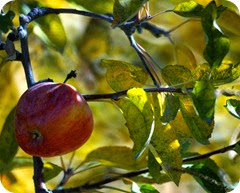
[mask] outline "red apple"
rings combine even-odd
[[[92,133],[93,127],[93,118],[91,110],[85,100],[77,91],[73,86],[67,84],[47,82],[49,83],[40,83],[27,90],[21,97],[16,107],[15,122],[15,131],[17,140],[21,148],[27,153],[34,156],[49,157],[65,154],[74,151],[86,142]]]

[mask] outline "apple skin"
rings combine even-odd
[[[85,100],[77,91],[73,86],[67,84],[47,82],[48,83],[40,83],[28,89],[21,97],[16,107],[15,122],[15,134],[20,147],[27,153],[34,156],[47,157],[51,157],[68,153],[74,151],[85,143],[91,135],[93,128],[93,116],[90,108]]]

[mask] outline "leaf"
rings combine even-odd
[[[147,74],[142,68],[131,64],[126,62],[114,60],[102,60],[101,65],[107,68],[107,72],[106,77],[108,83],[111,87],[113,90],[117,91],[126,90],[135,87],[142,87],[145,83],[147,80],[148,75]]]
[[[4,164],[8,164],[12,161],[16,154],[18,149],[18,143],[17,143],[14,131],[14,124],[15,108],[13,108],[6,118],[3,128],[0,135],[0,161]]]
[[[84,8],[89,10],[90,11],[96,13],[112,13],[113,7],[113,0],[86,0],[88,1],[84,0],[70,0],[70,1],[74,2],[79,5],[83,6]]]
[[[217,9],[215,1],[210,1],[212,2],[208,4],[204,10],[202,14],[202,24],[204,31],[207,36],[207,43],[206,47],[204,51],[204,57],[213,69],[218,67],[221,65],[222,61],[227,53],[228,53],[230,47],[230,43],[229,39],[222,34],[218,29],[214,27],[214,23],[217,17]]]
[[[191,76],[192,81],[203,80],[209,80],[211,70],[209,64],[205,63],[201,64],[199,64],[193,72],[192,70],[192,78]]]
[[[44,17],[38,18],[39,19],[35,20],[35,24],[33,32],[45,43],[49,46],[53,48],[61,53],[63,52],[67,42],[67,37],[62,23],[58,15],[51,14]]]
[[[15,15],[16,14],[12,11],[8,11],[5,15],[0,14],[0,23],[1,23],[0,27],[0,31],[5,32],[3,33],[7,33],[9,29],[13,26],[13,24],[12,20],[14,19]]]
[[[112,26],[120,25],[126,21],[130,19],[137,14],[137,13],[143,6],[148,0],[116,0],[114,1],[113,12],[114,20],[112,24]]]
[[[179,4],[173,9],[174,13],[175,13],[181,16],[186,17],[201,17],[201,12],[202,12],[204,8],[203,6],[199,4],[194,1],[191,0],[191,1],[184,2]]]
[[[44,163],[44,181],[46,182],[52,179],[58,175],[63,169],[60,167],[52,163],[49,162],[45,162],[47,163]]]
[[[233,11],[229,9],[225,9],[220,15],[217,20],[217,24],[220,26],[223,31],[229,32],[235,35],[240,36],[240,15]]]
[[[164,123],[168,123],[173,120],[174,120],[176,116],[180,106],[180,102],[178,97],[170,94],[167,94],[165,98],[165,102],[164,100],[165,105],[165,109],[162,118],[161,116],[161,121]]]
[[[193,70],[197,67],[196,62],[195,56],[194,55],[192,51],[186,46],[182,44],[177,44],[175,48],[177,63],[177,64],[185,67],[192,71]]]
[[[192,136],[200,143],[205,145],[209,144],[209,139],[213,130],[213,124],[210,125],[200,118],[198,114],[196,113],[192,100],[187,96],[184,96],[180,97],[180,109],[182,113],[182,115],[188,127],[191,132]]]
[[[212,72],[211,80],[213,81],[214,85],[221,85],[232,82],[238,78],[239,78],[240,74],[240,63],[234,64],[230,61],[223,61],[221,65],[217,68],[215,68]]]
[[[224,186],[225,182],[224,179],[224,175],[225,175],[222,169],[220,169],[214,161],[209,158],[203,160],[191,162],[190,163],[194,164],[186,169],[191,171],[189,173],[193,175],[194,178],[207,192],[212,193],[218,192],[219,193],[225,193],[226,191],[225,187]]]
[[[155,189],[152,185],[148,184],[142,184],[140,185],[134,182],[133,181],[131,189],[131,193],[159,193],[159,191]]]
[[[215,108],[216,97],[215,90],[212,84],[208,81],[197,81],[193,89],[192,96],[193,101],[197,111],[200,117],[206,122],[210,125],[213,123]]]
[[[137,159],[139,160],[134,159],[134,155],[133,150],[127,147],[117,146],[109,146],[107,147],[102,147],[92,151],[92,152],[89,153],[83,163],[94,161],[100,162],[101,164],[102,165],[114,167],[116,167],[128,170],[137,170],[146,167],[146,165],[145,160],[141,159],[142,160]]]
[[[137,158],[138,157],[143,153],[143,152],[149,143],[151,138],[153,127],[152,129],[153,119],[153,113],[152,108],[149,101],[146,92],[142,89],[138,88],[134,88],[129,90],[128,89],[127,96],[129,98],[123,98],[117,101],[116,102],[116,103],[122,111],[127,123],[125,124],[128,128],[130,135],[130,137],[134,143],[133,151]]]
[[[154,156],[151,152],[152,151],[149,151],[148,156],[148,167],[150,175],[151,175],[158,184],[160,184],[171,181],[171,178],[163,171],[161,166],[156,160]]]
[[[181,169],[182,165],[182,160],[180,152],[180,146],[175,132],[171,127],[168,123],[168,125],[164,125],[161,123],[160,116],[160,109],[159,100],[157,96],[158,95],[153,95],[154,107],[155,127],[154,131],[149,148],[151,152],[154,156],[156,160],[161,166],[162,168],[168,175],[174,183],[178,185],[179,183],[180,178],[181,174],[174,169]]]
[[[240,142],[239,140],[233,150],[239,155],[240,155]]]
[[[20,168],[25,167],[31,167],[33,165],[33,161],[31,157],[16,157],[12,160],[11,165],[12,169]]]
[[[230,114],[239,119],[240,119],[240,100],[234,99],[228,99],[225,106],[226,107]]]
[[[162,73],[163,78],[169,86],[170,85],[176,85],[185,83],[189,82],[191,75],[191,71],[187,68],[183,66],[179,65],[168,65],[163,68]]]

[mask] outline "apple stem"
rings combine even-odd
[[[76,70],[71,70],[71,71],[67,76],[63,83],[66,83],[69,79],[74,78],[76,78],[77,75]]]

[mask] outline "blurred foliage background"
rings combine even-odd
[[[126,36],[118,29],[112,29],[109,23],[77,15],[62,14],[58,15],[49,15],[37,20],[29,25],[29,39],[30,55],[36,80],[50,78],[57,82],[63,82],[70,70],[76,70],[78,77],[67,82],[76,87],[80,93],[89,94],[114,92],[107,83],[105,77],[106,69],[100,66],[101,59],[115,59],[141,65],[141,61],[135,52],[130,46]],[[137,41],[163,66],[171,64],[177,64],[181,59],[185,61],[185,54],[188,49],[192,50],[194,57],[186,57],[195,60],[196,64],[205,63],[202,55],[205,45],[205,41],[200,20],[195,19],[188,22],[170,33],[171,42],[168,37],[162,36],[157,38],[148,32],[144,31],[140,34],[135,35]],[[74,160],[75,167],[84,159],[88,153],[97,148],[112,145],[132,146],[122,113],[110,102],[94,101],[89,103],[94,115],[95,125],[93,134],[88,142],[77,151]],[[11,62],[3,63],[6,53],[0,50],[0,128],[2,128],[6,116],[16,104],[20,96],[27,88],[23,69],[20,62]],[[14,26],[19,26],[18,16],[22,13],[27,13],[32,7],[43,6],[55,8],[73,8],[101,13],[112,13],[113,0],[57,0],[53,1],[47,0],[15,0],[4,7],[5,11],[11,10],[15,12]],[[216,123],[211,139],[211,145],[205,146],[193,143],[191,150],[201,153],[205,153],[230,144],[234,131],[240,127],[238,120],[230,115],[224,107],[227,98],[223,96],[218,96],[215,119]],[[16,193],[33,192],[32,167],[25,167],[20,169],[13,170],[11,174],[2,176],[2,182],[9,191]],[[157,186],[161,193],[178,193],[183,192],[200,193],[205,191],[187,174],[182,176],[179,188],[171,182]],[[233,162],[229,159],[230,153],[222,154],[213,157],[220,167],[227,171],[231,182],[237,182],[240,177],[239,171],[240,160]],[[167,31],[172,29],[185,20],[185,19],[171,12],[162,14],[154,18],[151,22]],[[93,178],[100,179],[111,169],[102,167],[73,177],[67,186],[72,186],[83,183]],[[150,0],[150,10],[152,15],[159,12],[172,9],[182,1],[178,0]],[[237,30],[238,35],[234,34],[229,35],[231,42],[231,49],[225,60],[229,60],[235,63],[240,61],[240,30]],[[51,188],[55,187],[61,178],[61,174],[46,184]],[[222,88],[240,88],[238,80]],[[59,157],[44,159],[60,166]],[[235,6],[229,2],[218,0],[218,4],[227,4],[235,11]],[[125,187],[124,182],[114,182],[114,186]],[[206,5],[211,0],[196,0],[201,4]],[[20,148],[17,156],[27,156]],[[64,159],[67,164],[71,155],[64,155]],[[103,190],[103,192],[115,192],[112,190]],[[19,41],[15,46],[20,50]],[[177,55],[183,56],[176,58],[176,52],[181,52]]]

